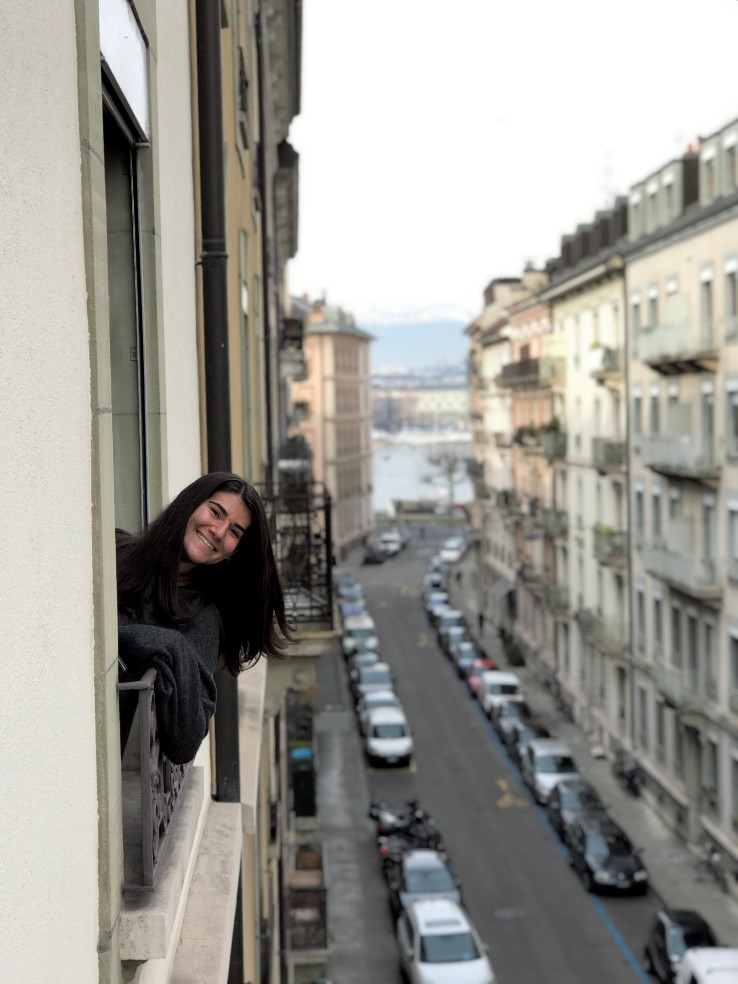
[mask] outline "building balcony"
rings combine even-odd
[[[497,490],[496,496],[497,506],[500,511],[507,513],[513,513],[518,507],[518,500],[514,490],[510,489]]]
[[[322,483],[312,482],[310,476],[310,460],[303,457],[287,457],[283,450],[278,461],[279,483],[255,486],[264,503],[276,560],[282,583],[288,617],[300,628],[333,629],[332,543],[332,500]]]
[[[567,452],[567,433],[559,430],[546,430],[544,427],[542,435],[543,454],[549,462],[564,459]]]
[[[660,693],[671,703],[676,706],[682,706],[687,699],[692,697],[694,691],[689,687],[684,669],[679,667],[669,666],[662,663],[656,663],[654,667],[654,682]]]
[[[721,600],[723,589],[723,582],[718,573],[714,559],[697,556],[660,543],[651,543],[643,546],[643,560],[645,568],[654,576],[658,577],[682,593],[707,602],[717,602]]]
[[[540,359],[525,359],[506,364],[502,368],[502,372],[497,379],[498,385],[506,387],[529,386],[539,385],[541,381],[540,368]]]
[[[623,473],[625,462],[625,443],[598,437],[592,439],[592,459],[595,466],[600,473],[611,474]]]
[[[552,613],[556,615],[562,615],[567,613],[569,609],[569,590],[568,585],[558,583],[553,584],[546,584],[543,589],[543,594],[544,602]]]
[[[605,656],[622,657],[628,648],[628,631],[624,619],[606,616],[599,612],[595,612],[590,609],[580,608],[576,615],[584,639]]]
[[[641,454],[643,462],[654,471],[666,476],[688,478],[709,482],[718,480],[721,472],[721,467],[716,457],[714,448],[705,446],[704,442],[695,439],[689,434],[680,434],[661,437],[653,437],[644,439]]]
[[[619,347],[602,347],[596,351],[596,358],[590,373],[591,377],[601,384],[614,384],[621,385],[624,381],[624,372],[625,362],[623,349]]]
[[[563,510],[552,508],[544,508],[541,512],[539,524],[545,536],[552,538],[566,535],[568,531],[568,514]]]
[[[685,295],[674,295],[667,299],[671,311],[667,310],[665,323],[657,327],[641,331],[637,334],[635,348],[636,358],[664,375],[710,371],[715,369],[719,352],[717,329],[711,324],[704,324],[689,315],[689,298]]]
[[[529,588],[533,589],[542,588],[545,578],[545,573],[542,567],[531,560],[527,559],[521,563],[519,574],[521,579]]]
[[[513,441],[512,434],[507,432],[495,432],[493,436],[495,446],[499,449],[508,449],[512,447]]]
[[[314,967],[316,971],[327,962],[329,939],[327,913],[327,888],[325,884],[321,847],[311,844],[298,847],[294,870],[288,873],[285,884],[288,958],[293,970],[290,980],[307,980],[300,968]]]
[[[626,535],[624,531],[616,531],[598,523],[594,528],[594,555],[602,565],[620,567],[625,564],[626,554]]]

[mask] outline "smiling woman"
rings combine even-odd
[[[120,667],[124,680],[137,679],[151,666],[157,670],[155,693],[160,739],[164,753],[176,764],[191,761],[204,737],[215,708],[216,690],[213,676],[219,660],[235,676],[262,655],[281,656],[290,635],[285,616],[283,596],[272,548],[264,506],[256,490],[237,475],[214,472],[191,483],[140,535],[117,531],[117,559]],[[121,705],[121,747],[125,746],[133,711]]]

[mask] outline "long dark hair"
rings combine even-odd
[[[239,494],[251,515],[251,522],[228,561],[211,565],[197,564],[190,573],[190,586],[204,603],[213,602],[219,610],[223,628],[225,666],[234,676],[258,659],[259,655],[284,656],[285,645],[292,637],[286,620],[283,595],[270,538],[267,519],[262,501],[255,488],[233,473],[213,472],[198,479],[181,491],[172,502],[141,534],[133,535],[119,531],[117,537],[118,610],[146,622],[176,626],[193,621],[192,592],[178,590],[179,566],[182,559],[185,530],[189,519],[198,507],[219,490]]]

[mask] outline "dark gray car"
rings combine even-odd
[[[584,813],[605,812],[606,808],[595,788],[582,778],[573,778],[560,781],[552,791],[546,807],[546,813],[551,824],[562,840],[566,840],[568,831],[576,818]]]

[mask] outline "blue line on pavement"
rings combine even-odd
[[[535,800],[526,784],[521,781],[519,772],[510,758],[505,747],[479,704],[475,699],[476,709],[488,733],[497,747],[503,754],[505,763],[509,771],[514,774],[522,786],[522,790],[536,810],[560,854],[566,859],[568,853],[557,834],[551,825],[544,810]],[[588,892],[590,901],[610,934],[635,974],[639,984],[650,984],[650,979],[642,968],[605,909],[600,899]]]

